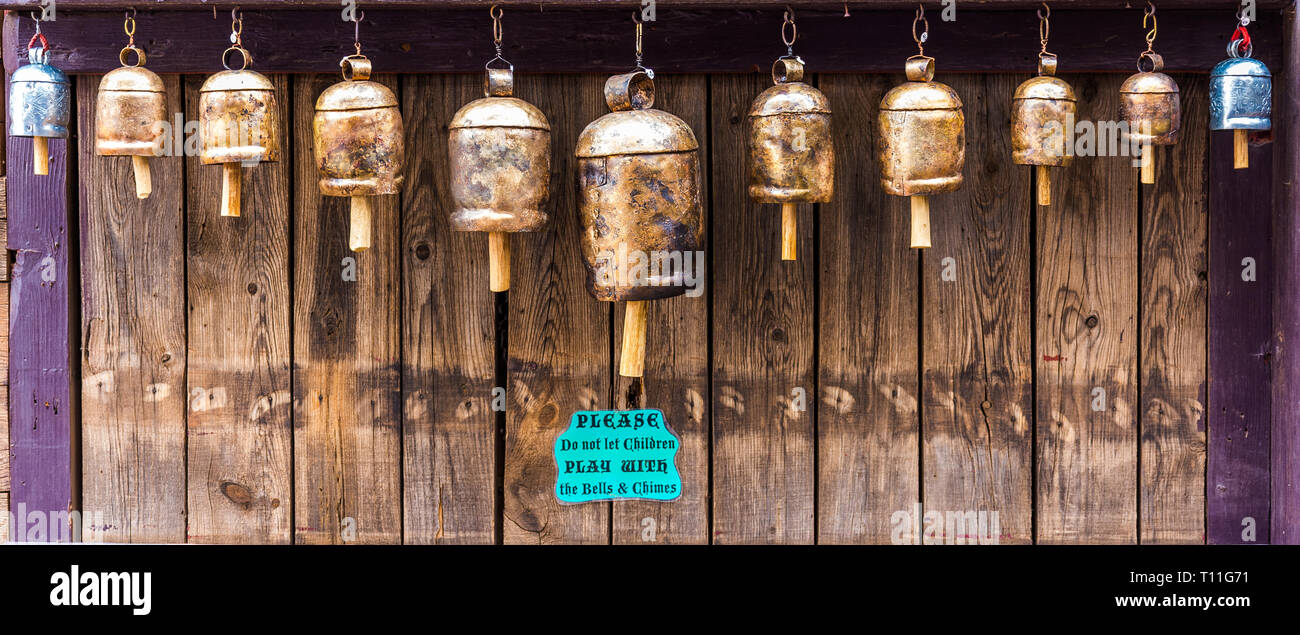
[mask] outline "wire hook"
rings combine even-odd
[[[793,45],[797,39],[797,26],[794,20],[794,12],[788,5],[784,13],[781,31],[782,40],[787,47],[787,56],[793,56]],[[789,35],[787,35],[787,25],[789,28]]]
[[[912,35],[914,40],[918,47],[918,54],[923,56],[924,52],[923,48],[924,44],[928,39],[928,21],[924,16],[924,5],[918,4],[917,12],[912,27]],[[919,37],[916,30],[918,23],[922,25],[923,30]]]
[[[1156,17],[1156,6],[1148,0],[1146,9],[1144,10],[1143,23],[1143,28],[1147,28],[1148,20],[1150,21],[1150,29],[1146,35],[1146,40],[1148,44],[1147,52],[1152,52],[1154,42],[1158,32],[1158,25]]]

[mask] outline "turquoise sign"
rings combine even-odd
[[[683,485],[674,460],[681,442],[669,428],[662,412],[656,409],[623,411],[579,411],[572,415],[569,428],[558,437],[554,446],[557,468],[556,497],[565,503],[634,499],[668,501],[680,497]]]

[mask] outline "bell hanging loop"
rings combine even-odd
[[[1143,23],[1143,28],[1147,28],[1149,20],[1150,24],[1150,28],[1145,37],[1148,46],[1146,52],[1150,53],[1153,52],[1153,45],[1158,33],[1158,25],[1155,6],[1152,2],[1148,1],[1146,9],[1144,10]]]
[[[787,7],[784,13],[781,31],[782,40],[787,48],[787,56],[794,57],[793,46],[798,37],[797,28],[794,19],[794,14],[793,9]],[[789,32],[787,35],[787,26]]]
[[[923,5],[918,5],[917,12],[912,25],[912,36],[918,48],[918,55],[924,56],[923,46],[928,40],[928,21],[924,16],[924,9]],[[917,30],[918,23],[922,26],[922,31],[918,37]]]

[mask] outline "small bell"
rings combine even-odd
[[[1012,129],[1013,160],[1016,164],[1036,166],[1037,182],[1037,203],[1042,206],[1051,205],[1051,184],[1049,167],[1064,167],[1071,163],[1074,154],[1065,147],[1065,138],[1074,125],[1077,107],[1075,94],[1069,84],[1056,76],[1057,58],[1046,50],[1049,9],[1046,14],[1039,12],[1042,49],[1039,55],[1038,76],[1027,80],[1018,86],[1013,96]]]
[[[164,84],[159,76],[144,67],[146,59],[145,52],[134,45],[134,18],[128,15],[126,31],[131,41],[121,51],[119,57],[122,67],[109,72],[101,80],[96,101],[95,130],[95,153],[100,156],[131,156],[137,198],[148,198],[152,189],[148,157],[160,155],[165,129],[160,123],[166,121],[166,98]],[[136,56],[136,64],[130,65],[127,61],[133,52]]]
[[[200,157],[202,164],[221,164],[223,168],[221,215],[231,217],[240,216],[241,180],[241,166],[278,161],[281,147],[277,99],[274,85],[264,76],[247,68],[252,62],[251,54],[241,44],[242,18],[235,9],[232,36],[234,45],[223,52],[222,63],[227,70],[212,75],[201,85],[199,107],[201,148]],[[227,60],[231,52],[239,53],[243,62],[239,69],[231,69]]]
[[[544,114],[535,106],[513,96],[513,68],[492,68],[493,61],[510,64],[500,57],[500,9],[493,7],[492,14],[498,55],[488,63],[485,84],[485,97],[468,103],[455,114],[449,126],[449,146],[452,197],[454,202],[450,223],[453,231],[487,231],[489,240],[490,287],[493,292],[507,291],[510,286],[509,232],[537,232],[549,221],[545,208],[549,195],[550,167],[550,127]]]
[[[579,161],[579,216],[583,230],[581,243],[589,293],[599,301],[627,301],[620,368],[621,376],[643,376],[645,345],[647,300],[673,297],[685,293],[681,263],[702,246],[702,192],[698,144],[691,128],[677,116],[652,108],[655,97],[651,70],[639,70],[607,79],[604,94],[612,112],[592,122],[581,132],[575,153]]]
[[[891,89],[882,99],[879,115],[879,156],[882,186],[888,194],[911,197],[911,248],[927,248],[931,247],[928,195],[959,189],[963,181],[964,153],[964,115],[960,98],[951,87],[933,80],[935,68],[934,59],[924,55],[921,48],[929,28],[918,38],[915,34],[916,23],[926,24],[922,13],[919,9],[914,25],[914,38],[922,52],[908,59],[905,68],[908,82]]]
[[[1260,61],[1251,57],[1253,50],[1246,28],[1247,20],[1243,17],[1227,48],[1229,58],[1217,64],[1212,70],[1210,84],[1210,126],[1212,130],[1234,130],[1234,168],[1241,169],[1248,167],[1248,130],[1267,130],[1271,128],[1271,75],[1267,67]]]
[[[345,81],[334,84],[321,93],[316,102],[313,123],[315,156],[320,177],[319,190],[325,196],[350,197],[349,247],[353,251],[363,251],[371,247],[371,212],[369,196],[398,194],[404,178],[402,173],[405,159],[403,123],[397,98],[387,86],[370,80],[371,64],[368,58],[358,54],[345,57],[340,63]]]
[[[1179,88],[1172,78],[1161,72],[1164,66],[1162,57],[1152,51],[1156,33],[1154,5],[1148,4],[1143,22],[1144,28],[1149,18],[1153,26],[1146,36],[1148,47],[1139,57],[1138,66],[1139,72],[1129,77],[1121,86],[1120,118],[1128,124],[1128,138],[1141,144],[1141,183],[1154,184],[1154,145],[1172,145],[1177,143],[1180,131],[1180,107]],[[1150,61],[1151,71],[1142,71],[1143,60]]]
[[[795,35],[792,14],[787,10],[781,33],[787,46],[787,55],[775,61],[772,72],[774,84],[755,99],[749,113],[750,153],[750,178],[749,195],[756,202],[782,204],[782,260],[796,260],[797,230],[797,203],[828,202],[832,197],[834,177],[834,154],[829,101],[822,92],[803,81],[804,67],[802,59],[792,54]],[[786,26],[790,28],[790,36],[786,36]]]
[[[71,112],[70,82],[63,72],[48,63],[49,43],[40,31],[40,24],[38,20],[35,34],[28,45],[28,63],[16,69],[10,79],[11,86],[9,97],[10,137],[31,137],[33,141],[33,167],[35,175],[49,175],[48,138],[67,138]]]

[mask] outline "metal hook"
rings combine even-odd
[[[781,31],[782,40],[787,47],[787,56],[793,56],[793,45],[797,39],[797,26],[794,21],[794,13],[792,9],[787,7],[784,14]],[[789,26],[790,33],[787,37],[787,26]]]
[[[357,55],[361,55],[361,45],[359,37],[359,28],[360,24],[364,19],[364,11],[355,11],[351,20],[354,24],[354,46]]]
[[[1043,3],[1043,9],[1038,10],[1037,14],[1040,20],[1039,28],[1041,49],[1040,50],[1040,55],[1046,54],[1050,33],[1050,7],[1045,3]],[[1044,14],[1044,8],[1046,11]]]
[[[492,70],[492,63],[499,61],[507,65],[512,73],[513,71],[513,64],[503,57],[502,52],[503,29],[502,22],[504,11],[495,5],[490,8],[489,13],[493,21],[493,39],[496,55],[485,64],[485,69]]]
[[[40,36],[41,33],[41,19],[37,16],[36,12],[31,12],[30,16],[35,23],[35,33]]]
[[[912,35],[914,40],[918,47],[918,51],[920,55],[924,55],[923,46],[928,39],[928,21],[924,16],[924,9],[923,5],[918,4],[918,9],[912,27]],[[918,22],[923,26],[923,30],[919,38],[916,31]]]
[[[643,36],[643,21],[638,11],[633,10],[633,18],[635,25],[635,31],[636,35],[635,40],[636,68],[640,69],[644,68],[642,63],[643,59],[643,50],[642,46]]]

